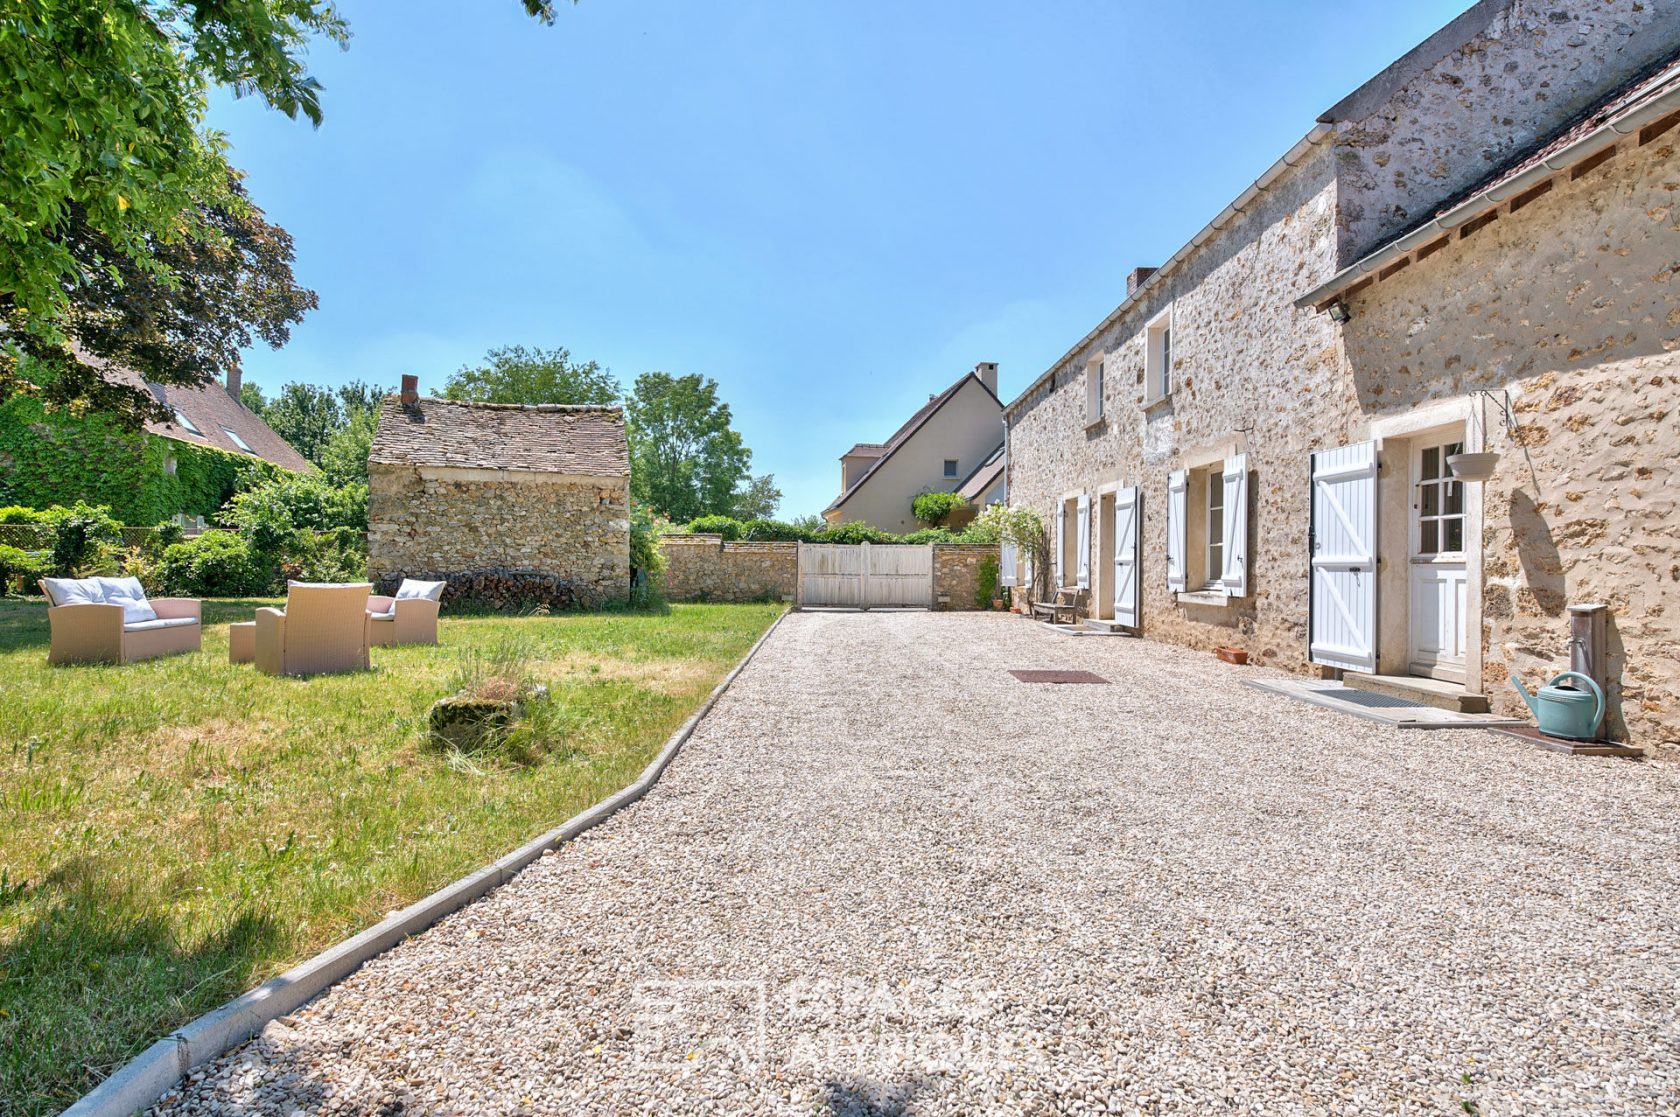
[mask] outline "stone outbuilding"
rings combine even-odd
[[[592,606],[628,595],[631,581],[629,530],[629,457],[622,409],[614,407],[555,405],[524,406],[475,403],[420,397],[414,377],[404,376],[402,395],[385,399],[369,457],[369,569],[371,578],[384,584],[403,577],[449,580],[451,593],[487,599],[491,604],[537,603]]]
[[[1608,604],[1605,667],[1612,736],[1646,744],[1680,741],[1680,543],[1676,537],[1680,378],[1680,8],[1631,0],[1561,0],[1542,9],[1516,0],[1484,0],[1321,116],[1301,140],[1160,268],[1135,270],[1122,303],[1006,408],[1009,500],[1043,513],[1053,535],[1051,581],[1080,588],[1090,620],[1194,647],[1242,646],[1253,660],[1439,704],[1527,715],[1505,676],[1513,669],[1533,684],[1570,665],[1570,607]]]

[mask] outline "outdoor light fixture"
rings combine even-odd
[[[1330,303],[1327,308],[1328,315],[1333,322],[1343,325],[1351,319],[1351,310],[1343,299],[1338,298]]]

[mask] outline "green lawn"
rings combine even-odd
[[[249,618],[258,601],[206,601],[204,651],[124,666],[46,667],[48,631],[43,604],[0,600],[0,1113],[43,1114],[58,1110],[167,1031],[533,837],[628,783],[778,614],[780,606],[673,606],[669,612],[443,619],[438,648],[374,648],[371,673],[310,679],[272,678],[226,661],[227,621]],[[466,649],[489,650],[514,636],[532,649],[534,674],[551,687],[567,744],[537,764],[460,763],[425,743],[425,711],[444,692]]]

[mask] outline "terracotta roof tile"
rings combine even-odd
[[[146,381],[135,371],[81,351],[81,360],[100,368],[110,382],[145,388],[153,398],[176,413],[176,420],[168,422],[149,422],[144,425],[148,432],[185,443],[209,446],[235,454],[250,454],[285,469],[300,472],[311,471],[314,466],[256,415],[231,396],[219,382],[200,387],[166,386]]]
[[[405,406],[393,395],[384,400],[369,460],[376,463],[547,472],[579,476],[628,477],[628,450],[621,408],[577,405],[510,405],[461,402],[422,397],[415,405]]]

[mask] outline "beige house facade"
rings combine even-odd
[[[609,407],[548,405],[526,406],[472,403],[421,397],[413,377],[405,377],[402,395],[385,399],[369,459],[369,573],[382,587],[404,577],[450,581],[453,591],[493,586],[497,600],[526,600],[561,606],[592,606],[628,596],[631,584],[629,540],[629,462],[622,410]]]
[[[1080,587],[1087,618],[1191,647],[1242,646],[1256,662],[1314,674],[1377,677],[1425,694],[1522,714],[1507,672],[1537,683],[1569,665],[1569,605],[1608,605],[1609,734],[1647,745],[1680,740],[1680,484],[1673,472],[1680,445],[1680,256],[1680,127],[1680,10],[1631,1],[1532,6],[1511,0],[1480,4],[1325,114],[1305,137],[1163,267],[1134,273],[1126,301],[1007,408],[1009,500],[1042,512],[1052,533],[1053,583]],[[1475,452],[1499,454],[1485,480],[1469,468]]]
[[[970,500],[998,498],[1003,484],[1000,467],[1003,438],[1003,406],[997,394],[997,364],[982,363],[930,400],[884,443],[859,443],[842,455],[842,494],[822,513],[830,526],[859,521],[886,532],[905,533],[921,528],[910,510],[915,497],[924,493],[960,491],[968,484],[976,490]]]

